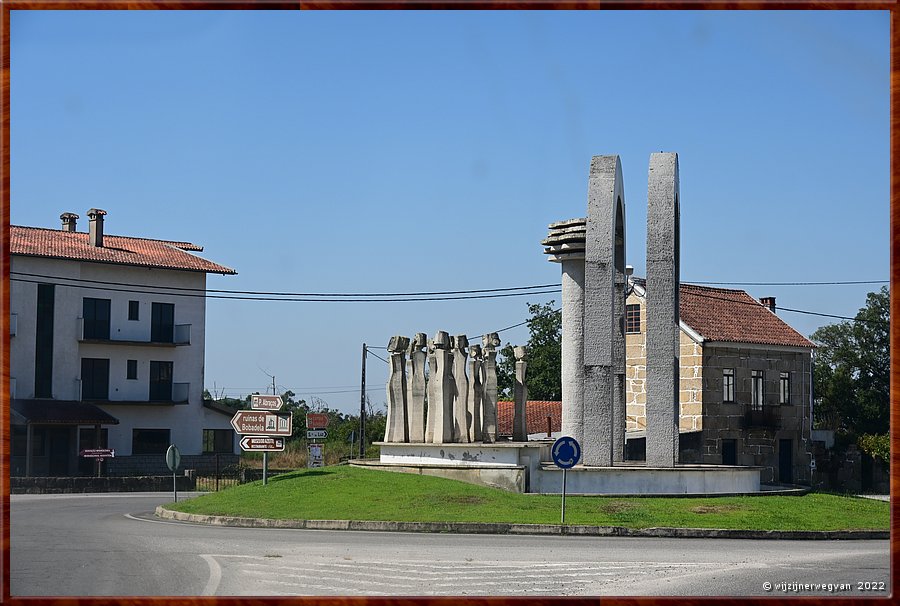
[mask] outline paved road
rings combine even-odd
[[[467,535],[221,528],[157,520],[152,514],[155,506],[172,500],[168,494],[112,495],[12,495],[11,500],[11,592],[12,596],[87,595],[209,595],[234,596],[355,595],[800,595],[867,595],[883,597],[889,594],[889,541],[759,541],[751,540]],[[764,590],[764,583],[848,584],[848,592],[820,587]],[[875,590],[867,590],[856,583],[874,583]]]

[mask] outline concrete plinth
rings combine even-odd
[[[575,467],[567,471],[566,494],[615,495],[714,495],[760,493],[760,468],[733,466],[678,466],[672,467],[617,466],[613,467]],[[544,494],[560,494],[562,485],[562,471],[551,464],[542,466],[536,482],[532,479],[532,491]]]

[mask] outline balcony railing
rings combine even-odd
[[[192,324],[183,324],[175,325],[172,332],[169,337],[161,338],[157,335],[157,339],[153,339],[153,337],[141,339],[131,339],[113,338],[109,336],[98,337],[93,335],[85,335],[85,322],[83,317],[77,317],[76,334],[79,341],[84,342],[119,345],[149,345],[166,347],[190,345]],[[14,329],[15,321],[11,319],[11,335]]]
[[[190,345],[191,339],[191,324],[179,324],[175,325],[174,338],[174,343],[177,345]]]
[[[746,428],[775,428],[780,427],[780,410],[778,406],[771,406],[765,405],[758,409],[754,409],[748,408],[745,413],[744,420],[744,424]]]
[[[189,398],[190,382],[183,382],[181,383],[173,383],[172,396],[172,401],[175,403],[187,403]]]

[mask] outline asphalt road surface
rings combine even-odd
[[[152,513],[157,505],[172,501],[170,493],[168,494],[11,495],[10,593],[14,596],[154,596],[166,595],[271,596],[333,595],[526,595],[580,596],[601,595],[744,596],[757,595],[886,597],[890,592],[889,541],[802,541],[474,535],[225,528],[158,520]]]

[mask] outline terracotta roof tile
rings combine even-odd
[[[526,401],[526,425],[528,434],[547,433],[547,417],[551,417],[551,432],[561,432],[561,401]],[[512,436],[514,401],[499,401],[497,405],[498,435],[507,436]]]
[[[69,232],[60,230],[10,225],[10,254],[15,255],[32,256],[179,270],[226,274],[237,274],[235,270],[206,260],[187,251],[203,251],[202,247],[188,242],[169,241],[110,235],[103,235],[103,247],[94,247],[89,244],[89,234],[82,232]]]
[[[680,316],[682,321],[702,336],[705,340],[814,348],[814,344],[790,326],[764,305],[744,291],[682,284],[680,290]]]

